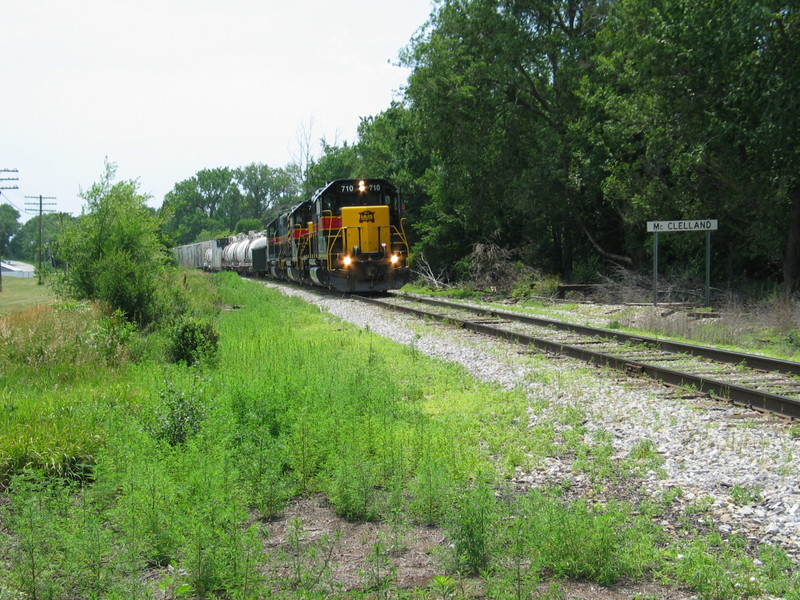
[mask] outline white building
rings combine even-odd
[[[29,264],[16,261],[0,261],[0,269],[3,277],[35,277],[35,266]]]

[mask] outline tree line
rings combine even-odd
[[[380,114],[362,118],[355,142],[332,145],[323,140],[319,157],[277,168],[255,163],[242,167],[208,168],[173,186],[157,213],[166,242],[180,244],[258,228],[329,180],[344,177],[386,177],[399,185],[404,195],[414,252],[437,270],[458,277],[470,272],[470,254],[475,244],[492,244],[508,251],[521,263],[572,281],[588,282],[612,265],[649,273],[651,244],[645,221],[717,218],[720,226],[713,236],[713,278],[724,285],[747,281],[781,283],[789,293],[800,289],[800,18],[795,3],[769,0],[442,0],[401,54],[401,63],[412,70],[403,94]],[[704,267],[704,241],[691,234],[674,234],[662,243],[663,262],[685,270],[684,275],[701,277]],[[25,225],[7,247],[21,254]],[[44,216],[56,228],[56,216]]]
[[[443,3],[404,54],[404,62],[413,68],[403,109],[432,162],[421,176],[431,200],[421,205],[421,248],[442,253],[447,262],[465,254],[473,241],[495,239],[505,247],[518,249],[526,261],[567,277],[584,276],[609,261],[640,269],[649,265],[646,220],[718,218],[721,225],[713,244],[717,277],[730,281],[747,277],[763,280],[783,280],[791,291],[798,288],[800,252],[800,149],[798,43],[798,10],[783,3],[746,0],[616,0],[553,1],[549,0],[456,0]],[[696,261],[698,241],[688,234],[669,239],[669,251],[686,264]]]
[[[416,250],[440,267],[463,266],[473,244],[490,242],[515,251],[522,262],[573,280],[585,280],[609,264],[647,271],[651,260],[646,221],[717,218],[721,228],[713,236],[714,277],[721,282],[782,281],[788,291],[797,291],[800,280],[800,21],[797,5],[778,1],[728,0],[489,0],[447,0],[438,4],[435,12],[402,54],[402,62],[413,70],[402,99],[376,117],[363,120],[355,146],[335,148],[315,166],[338,175],[378,172],[403,186],[416,236]],[[664,242],[665,256],[693,276],[703,273],[703,241],[685,233]]]

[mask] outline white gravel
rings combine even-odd
[[[638,442],[651,441],[665,460],[659,471],[646,474],[642,483],[644,491],[656,498],[678,487],[682,493],[676,502],[683,507],[702,507],[711,518],[711,525],[724,534],[739,533],[755,543],[779,544],[796,560],[800,560],[800,481],[798,463],[800,440],[790,435],[785,421],[708,400],[676,397],[675,391],[657,384],[636,382],[598,370],[587,369],[583,363],[560,359],[532,361],[520,354],[518,346],[452,328],[427,324],[416,318],[382,310],[353,300],[338,298],[315,291],[267,283],[288,295],[299,296],[344,320],[404,344],[414,344],[419,352],[463,364],[474,376],[509,388],[524,387],[533,398],[549,400],[548,414],[566,406],[577,406],[587,415],[587,428],[611,433],[618,457],[624,457]],[[518,483],[536,485],[570,480],[573,484],[589,485],[584,474],[573,472],[569,457],[553,457],[532,473],[518,473]],[[743,502],[736,493],[748,490],[758,492],[753,502]],[[547,414],[530,412],[531,425],[548,418]],[[569,369],[569,376],[558,376],[558,372]]]

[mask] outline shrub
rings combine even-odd
[[[558,289],[561,284],[561,280],[556,275],[542,275],[538,273],[523,273],[517,279],[513,288],[510,293],[511,296],[519,300],[524,300],[533,296],[544,297],[556,297],[558,294]]]
[[[469,266],[470,281],[479,289],[491,289],[503,292],[508,292],[519,287],[519,280],[529,278],[532,273],[530,268],[515,260],[518,253],[514,251],[505,249],[493,243],[475,243],[471,255],[466,260]]]
[[[65,228],[58,241],[59,258],[70,265],[69,269],[56,280],[56,290],[59,295],[105,302],[114,310],[120,310],[128,320],[146,325],[158,320],[164,309],[157,304],[157,289],[168,255],[160,234],[160,224],[145,203],[150,197],[138,193],[138,181],[114,182],[116,165],[106,163],[106,171],[100,182],[81,194],[87,205],[87,212]]]
[[[206,409],[199,395],[201,391],[193,390],[189,393],[176,389],[172,382],[167,382],[165,389],[159,391],[160,402],[155,411],[155,425],[151,428],[151,432],[155,438],[165,441],[172,447],[184,444],[199,432],[205,417]]]
[[[172,330],[168,355],[170,362],[191,365],[202,363],[213,363],[217,353],[219,344],[219,334],[212,323],[197,318],[189,317],[177,323]]]
[[[558,289],[561,284],[561,280],[556,275],[545,275],[533,285],[533,296],[554,297],[558,295]]]

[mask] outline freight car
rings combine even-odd
[[[409,279],[408,258],[409,248],[404,226],[403,208],[397,188],[385,179],[344,179],[331,182],[314,193],[310,200],[303,201],[268,224],[264,231],[178,247],[177,252],[180,265],[211,270],[232,270],[244,275],[255,275],[324,287],[343,292],[385,291],[402,287]]]

